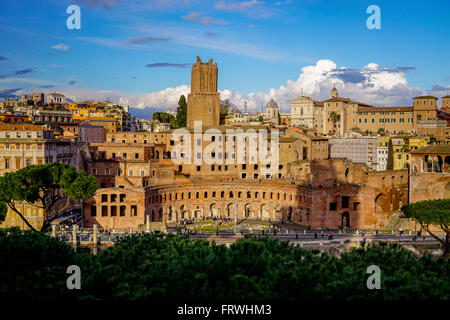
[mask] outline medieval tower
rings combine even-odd
[[[217,86],[218,72],[217,63],[213,63],[211,58],[208,63],[204,62],[197,56],[197,62],[192,66],[191,77],[191,91],[188,95],[187,114],[187,128],[194,128],[194,121],[202,121],[202,127],[218,126],[220,122],[220,93],[217,92]]]

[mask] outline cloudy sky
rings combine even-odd
[[[12,95],[42,91],[46,93],[56,91],[78,100],[88,99],[106,99],[129,104],[133,114],[142,117],[150,117],[153,111],[176,107],[179,96],[190,91],[190,68],[198,55],[204,60],[214,59],[219,68],[219,87],[222,99],[229,99],[241,109],[246,100],[250,111],[257,111],[273,97],[285,111],[289,111],[289,100],[303,93],[319,100],[327,98],[333,85],[337,87],[341,96],[379,106],[411,105],[412,97],[422,94],[432,94],[439,97],[450,93],[450,21],[448,17],[450,2],[446,0],[423,1],[305,0],[135,0],[49,0],[45,1],[3,0],[0,4],[0,99]],[[370,15],[366,11],[370,4],[377,4],[381,11],[381,30],[367,28],[366,21]],[[81,29],[67,29],[66,21],[70,15],[66,11],[69,6],[76,4],[81,8]]]

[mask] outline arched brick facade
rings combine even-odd
[[[242,182],[221,182],[195,183],[149,187],[146,192],[147,209],[145,215],[151,214],[151,210],[162,208],[165,221],[179,221],[184,218],[219,217],[223,218],[227,217],[234,218],[236,214],[239,219],[248,218],[266,220],[270,219],[275,220],[287,219],[289,211],[291,220],[294,218],[293,209],[307,204],[302,202],[306,197],[307,189],[299,186],[282,184],[278,185],[272,185]]]

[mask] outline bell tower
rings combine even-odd
[[[194,128],[194,121],[202,121],[202,127],[218,126],[220,123],[220,93],[217,92],[217,86],[218,72],[217,63],[213,63],[213,59],[210,59],[207,63],[201,61],[200,57],[197,56],[197,60],[195,64],[193,64],[191,74],[191,91],[188,95],[187,114],[187,128]]]

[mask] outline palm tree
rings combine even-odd
[[[333,112],[330,112],[329,118],[333,123],[333,128],[335,131],[336,127],[336,122],[339,121],[340,117],[336,112],[332,111]]]

